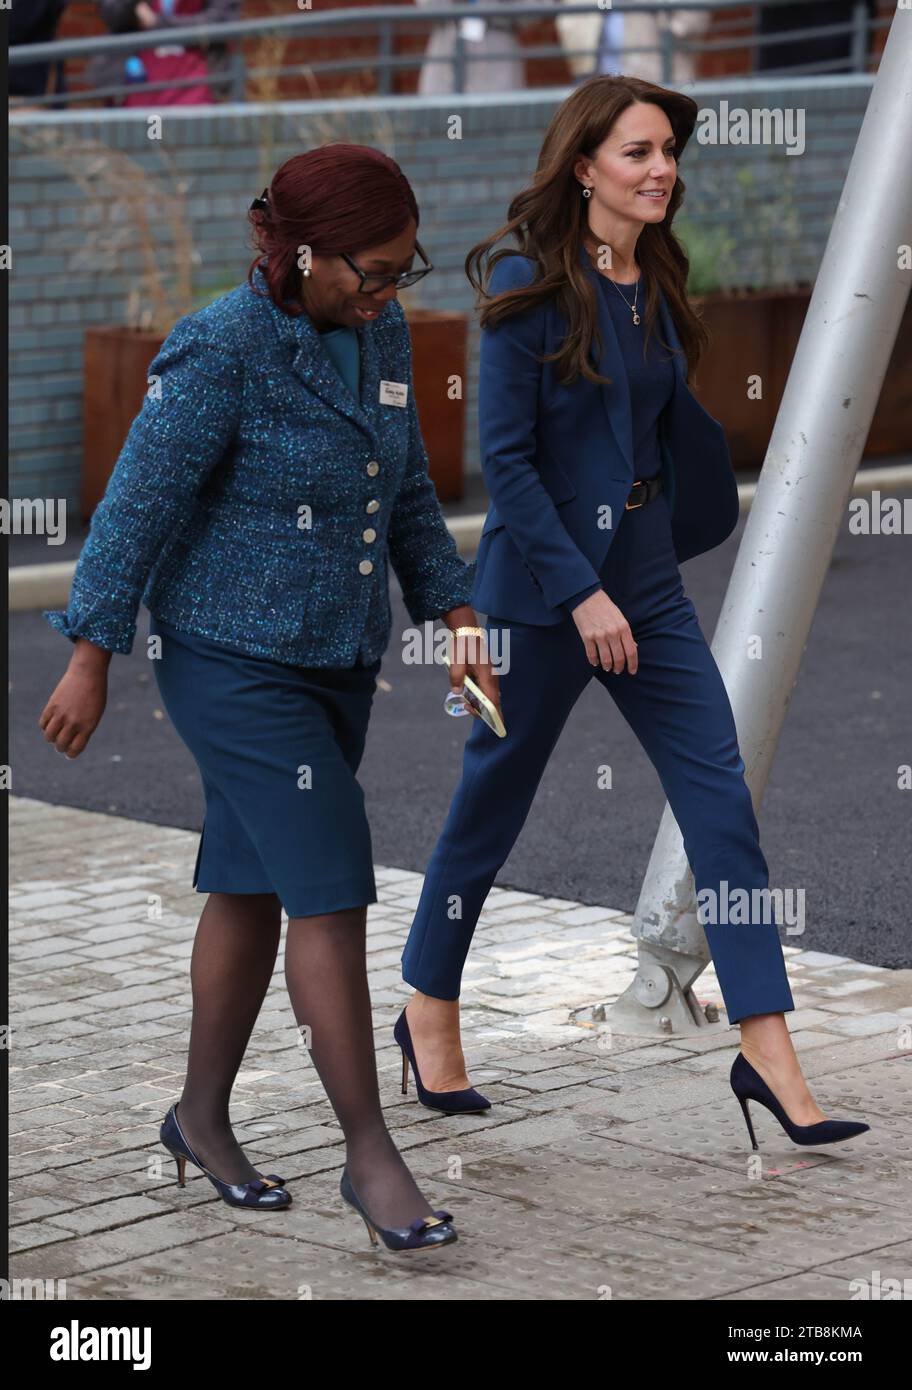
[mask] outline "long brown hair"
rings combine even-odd
[[[540,360],[557,362],[558,377],[565,386],[581,375],[594,383],[611,384],[593,366],[589,355],[594,341],[601,347],[595,292],[578,260],[579,248],[589,233],[586,205],[573,167],[580,156],[592,159],[621,113],[635,102],[653,102],[667,114],[675,139],[675,156],[678,161],[697,120],[698,106],[690,97],[633,77],[603,75],[585,80],[557,110],[544,137],[534,178],[509,204],[507,222],[488,238],[472,247],[465,260],[465,271],[474,288],[486,301],[481,308],[480,325],[494,327],[504,318],[555,297],[569,327],[560,349]],[[710,340],[706,327],[688,303],[685,287],[690,262],[671,225],[686,188],[679,174],[671,192],[664,221],[644,226],[638,238],[636,254],[647,286],[645,313],[646,342],[655,325],[659,306],[657,285],[664,291],[691,373]],[[514,252],[508,246],[490,255],[491,248],[507,234],[514,236],[519,251],[537,261],[537,277],[529,285],[490,296],[484,286],[497,261]],[[482,259],[489,257],[482,282]]]
[[[258,254],[248,269],[247,282],[252,286],[253,271],[268,256],[264,271],[272,301],[294,317],[304,312],[298,256],[303,245],[309,246],[313,254],[356,254],[364,249],[386,243],[401,233],[411,219],[419,223],[419,210],[412,188],[396,161],[375,147],[336,142],[317,147],[289,158],[276,171],[268,188],[267,207],[247,212]]]

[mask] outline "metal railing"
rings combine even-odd
[[[464,92],[470,66],[505,60],[502,52],[486,53],[463,32],[462,20],[496,21],[497,28],[519,28],[523,22],[595,13],[672,15],[676,11],[727,11],[729,17],[715,20],[712,37],[679,38],[670,28],[659,29],[657,44],[621,45],[621,66],[633,54],[660,54],[661,83],[672,85],[675,56],[750,52],[750,72],[755,71],[757,49],[845,35],[849,52],[843,58],[763,69],[765,76],[821,74],[836,71],[866,72],[873,31],[888,27],[889,19],[871,16],[863,0],[854,5],[850,21],[820,23],[799,30],[760,33],[755,26],[757,13],[786,6],[791,0],[763,0],[737,7],[718,0],[688,0],[684,6],[663,0],[618,0],[607,9],[593,3],[493,4],[480,2],[432,6],[395,5],[351,8],[317,14],[307,11],[225,23],[187,26],[12,47],[7,54],[11,68],[36,63],[56,64],[108,54],[127,58],[163,46],[231,45],[225,72],[210,72],[207,85],[224,89],[223,99],[243,103],[249,82],[274,82],[283,78],[360,72],[368,67],[376,79],[376,95],[391,95],[393,75],[429,64],[450,66],[455,94]],[[375,38],[378,50],[368,56],[359,53],[302,64],[247,66],[243,44],[269,37],[290,40],[309,38]],[[197,86],[200,78],[120,84],[10,98],[10,107],[61,106],[120,97],[140,89],[146,93]],[[448,56],[394,52],[394,39],[423,34],[442,24],[453,29],[453,52]],[[520,60],[586,58],[595,72],[600,48],[572,49],[553,43],[519,47]],[[811,0],[826,16],[830,0]],[[744,11],[740,17],[731,15],[733,8]]]

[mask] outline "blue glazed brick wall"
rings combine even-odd
[[[10,286],[11,379],[10,383],[11,495],[79,498],[83,332],[88,325],[125,321],[132,279],[141,265],[140,240],[121,210],[88,197],[63,166],[25,146],[25,139],[72,137],[103,143],[112,161],[126,156],[166,193],[183,183],[194,244],[193,288],[198,300],[243,280],[253,253],[248,241],[247,207],[281,161],[306,148],[336,140],[375,145],[396,158],[413,184],[421,211],[420,239],[437,268],[403,303],[473,312],[472,294],[462,267],[467,249],[503,223],[510,199],[532,175],[543,131],[567,90],[537,90],[492,100],[490,96],[373,99],[289,104],[278,109],[263,105],[229,106],[165,116],[162,141],[149,141],[145,114],[108,110],[75,115],[22,113],[10,117],[10,235],[14,257]],[[871,76],[815,79],[750,79],[700,84],[691,90],[702,110],[727,100],[732,108],[804,108],[806,148],[800,157],[788,156],[782,147],[689,144],[681,169],[688,189],[683,211],[693,223],[736,238],[735,283],[765,284],[783,278],[813,281],[872,86]],[[468,473],[478,472],[475,388],[478,340],[473,316],[469,344],[465,462]],[[151,210],[160,263],[167,268],[172,234],[160,208]],[[462,116],[462,140],[446,138],[451,114]],[[100,233],[120,244],[118,257],[90,239]],[[119,172],[118,187],[129,188],[126,171]]]

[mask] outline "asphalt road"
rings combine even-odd
[[[912,762],[912,651],[909,610],[912,569],[909,536],[850,536],[845,520],[821,599],[758,820],[773,885],[805,888],[806,928],[801,945],[888,967],[912,967],[910,884],[912,793],[897,788],[897,767]],[[70,762],[48,747],[36,721],[67,662],[70,644],[36,612],[10,615],[10,737],[14,794],[195,830],[202,822],[203,800],[195,764],[163,712],[144,648],[149,614],[142,608],[133,653],[113,658],[108,711],[83,756]],[[529,891],[633,910],[665,800],[655,772],[604,690],[593,680],[573,712],[548,767],[526,825],[496,882]],[[361,776],[365,789],[376,863],[424,871],[461,769],[461,753],[469,720],[449,720],[441,707],[448,685],[444,668],[404,666],[395,639],[384,659]],[[683,566],[685,588],[694,600],[704,632],[711,638],[745,520],[725,545]],[[597,791],[593,771],[596,762],[610,762],[615,770],[613,793]],[[394,587],[394,635],[410,622]]]

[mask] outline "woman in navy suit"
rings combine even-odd
[[[492,500],[479,547],[473,600],[510,656],[499,682],[506,738],[476,722],[465,747],[463,775],[430,864],[403,957],[403,977],[417,990],[395,1027],[405,1069],[411,1059],[424,1102],[444,1111],[480,1110],[489,1103],[470,1086],[459,1038],[458,1005],[462,968],[484,900],[523,825],[545,766],[576,700],[593,675],[608,691],[654,764],[680,828],[698,894],[766,888],[768,877],[728,696],[679,574],[678,563],[717,545],[732,532],[738,517],[737,489],[722,428],[698,404],[686,383],[707,336],[686,298],[687,259],[670,226],[684,193],[677,162],[696,121],[697,106],[690,98],[636,79],[600,76],[582,84],[558,110],[547,133],[532,184],[512,201],[507,224],[470,253],[465,266],[475,286],[482,259],[504,235],[514,234],[520,249],[495,255],[482,317],[479,410],[483,471]],[[731,1078],[759,1098],[768,1083],[806,1143],[849,1136],[828,1127],[803,1078],[783,1015],[794,1008],[776,924],[759,914],[749,925],[732,926],[724,914],[704,924],[730,1023],[740,1022],[742,1055]]]
[[[149,654],[166,710],[199,764],[207,810],[193,882],[208,897],[193,946],[193,1012],[186,1082],[160,1129],[182,1181],[187,1160],[199,1165],[229,1203],[267,1209],[289,1205],[283,1178],[258,1174],[234,1138],[228,1112],[232,1087],[276,963],[283,906],[289,916],[284,972],[299,1029],[345,1134],[344,1197],[391,1249],[413,1249],[456,1239],[449,1217],[424,1200],[385,1127],[379,1102],[365,955],[366,906],[377,899],[363,793],[356,778],[382,654],[390,638],[388,560],[394,566],[413,623],[442,618],[452,631],[475,626],[471,575],[445,525],[429,473],[414,400],[408,327],[395,294],[431,268],[417,240],[418,210],[411,188],[395,161],[375,149],[339,143],[301,154],[283,164],[251,210],[259,254],[244,284],[176,324],[149,368],[150,390],[130,431],[78,562],[67,609],[45,614],[75,644],[71,663],[39,719],[47,740],[72,759],[82,752],[104,709],[110,655],[131,650],[140,600],[151,610]],[[495,700],[498,684],[486,662],[458,665],[459,640],[448,677],[458,687],[467,668]]]

